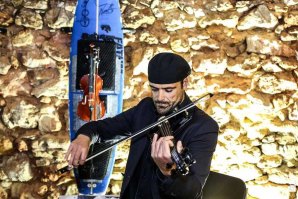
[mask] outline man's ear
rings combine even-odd
[[[183,89],[186,89],[188,85],[189,80],[187,76],[183,81]]]

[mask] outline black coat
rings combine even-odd
[[[152,184],[150,187],[151,196],[146,197],[155,199],[162,198],[180,198],[187,199],[198,198],[209,173],[212,156],[216,146],[218,133],[218,125],[212,118],[196,107],[188,111],[191,118],[183,128],[183,132],[174,137],[177,140],[181,140],[183,146],[188,148],[196,163],[190,166],[190,173],[184,176],[178,175],[171,177],[164,177],[158,169],[152,169],[149,174],[155,177],[148,181]],[[103,120],[95,121],[83,125],[77,132],[91,137],[93,143],[100,139],[110,139],[118,135],[126,135],[140,130],[156,121],[159,117],[155,109],[152,99],[148,97],[144,99],[134,107],[112,118],[107,118]],[[124,197],[125,193],[133,183],[129,182],[137,169],[142,170],[139,164],[149,139],[146,135],[132,139],[130,150],[123,182],[120,196],[123,198],[131,198],[129,197]],[[191,103],[190,99],[186,96],[185,100],[181,103],[181,107]],[[149,161],[153,162],[152,158],[145,161]],[[133,190],[138,190],[134,186]],[[138,198],[145,198],[143,197],[135,197]]]

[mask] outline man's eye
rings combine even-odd
[[[173,91],[173,89],[165,89],[165,91],[169,93]]]

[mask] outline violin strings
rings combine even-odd
[[[162,136],[168,136],[169,135],[168,132],[167,128],[165,124],[166,123],[162,123],[160,127],[161,129]]]
[[[177,168],[177,170],[180,172],[184,172],[183,170],[184,166],[184,162],[183,161],[179,155],[179,154],[175,146],[171,149],[171,156],[173,160],[174,163],[175,161]],[[171,128],[171,127],[168,121],[163,122],[159,127],[160,131],[160,132],[162,136],[170,136],[172,135]]]
[[[165,121],[165,123],[163,123],[162,128],[163,126],[163,130],[166,136],[170,136],[171,135],[170,128],[168,121]]]
[[[169,123],[167,120],[164,124],[163,122],[161,126],[160,125],[161,129],[161,132],[165,133],[164,134],[164,136],[171,136],[171,132]],[[177,153],[177,149],[176,151],[175,148],[176,150],[175,145],[173,150],[171,150],[172,157],[176,160],[175,162],[179,161],[179,157]]]

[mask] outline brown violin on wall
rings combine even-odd
[[[100,48],[95,46],[94,44],[90,44],[90,54],[86,55],[88,56],[89,64],[89,74],[84,75],[81,79],[80,82],[80,86],[81,88],[84,92],[83,98],[79,103],[77,109],[77,114],[79,118],[85,121],[94,121],[98,119],[103,117],[105,114],[105,108],[104,101],[101,101],[99,95],[100,91],[101,91],[103,86],[103,82],[102,78],[98,75],[98,71],[100,60]]]

